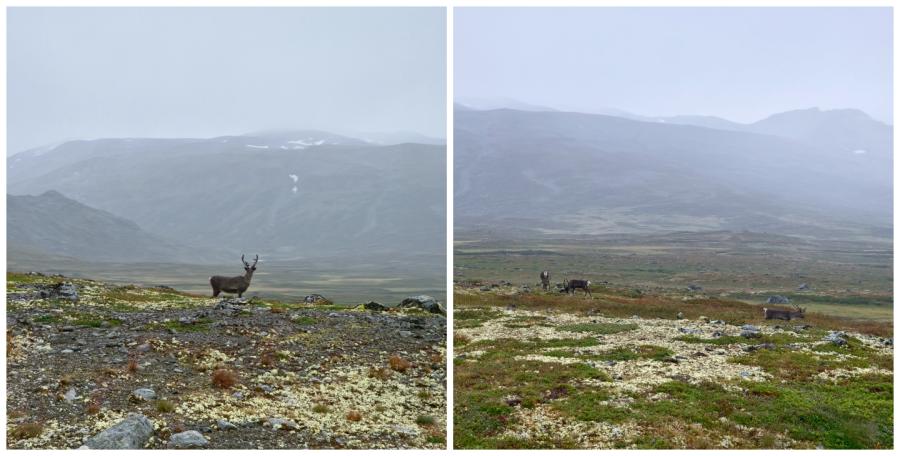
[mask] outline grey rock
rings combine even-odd
[[[153,425],[146,416],[138,414],[131,414],[122,421],[90,438],[85,442],[85,446],[91,449],[138,449],[143,448],[154,432]]]
[[[363,304],[363,308],[367,310],[378,311],[382,311],[387,310],[387,307],[379,303],[374,301],[373,301],[368,302]]]
[[[400,330],[399,333],[400,336],[405,338],[412,337],[413,335],[413,333],[409,331]]]
[[[226,430],[237,429],[236,425],[228,421],[223,419],[218,419],[220,420],[217,420],[216,424],[219,430]]]
[[[198,448],[205,448],[208,444],[207,439],[199,432],[195,430],[191,430],[179,433],[178,433],[171,436],[167,446],[169,448],[179,449]]]
[[[154,390],[149,388],[141,388],[133,391],[131,398],[136,401],[147,401],[152,400],[156,398],[156,394]]]
[[[759,331],[747,330],[742,330],[740,334],[741,337],[748,338],[757,338],[761,337],[761,335]]]
[[[392,427],[392,430],[402,437],[416,437],[419,433],[418,429],[411,427],[397,424]]]
[[[801,283],[797,288],[798,291],[802,291],[809,290],[809,287],[807,283]]]
[[[297,430],[301,428],[295,421],[283,418],[268,418],[268,424],[275,430],[284,429]]]
[[[400,303],[400,307],[417,307],[426,311],[443,315],[446,315],[446,310],[443,305],[434,298],[427,295],[420,295],[416,296],[408,297]]]
[[[683,313],[679,311],[676,315],[676,319],[684,319],[684,315]]]
[[[827,342],[829,342],[837,346],[843,346],[847,345],[848,341],[847,336],[844,332],[836,331],[832,331],[822,339]]]
[[[77,393],[74,387],[71,387],[65,394],[63,397],[66,402],[71,403],[76,399],[77,395]]]
[[[790,299],[784,296],[778,295],[773,295],[768,298],[766,302],[769,304],[788,304],[791,302]]]
[[[304,302],[311,304],[328,304],[332,302],[320,294],[312,294],[304,297]]]

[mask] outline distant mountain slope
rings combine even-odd
[[[610,116],[555,112],[528,112],[505,109],[490,111],[457,110],[455,118],[455,214],[457,227],[485,225],[510,230],[537,229],[544,232],[589,233],[715,229],[747,229],[788,234],[831,235],[844,230],[885,233],[892,222],[892,174],[890,156],[848,153],[839,149],[817,147],[790,139],[761,134],[655,122],[641,122]]]
[[[7,196],[7,243],[10,255],[32,253],[45,256],[81,258],[96,261],[119,261],[125,258],[135,262],[167,262],[188,261],[199,262],[204,259],[191,256],[186,249],[147,233],[133,222],[103,211],[92,208],[70,199],[55,191],[49,191],[38,196]]]
[[[356,139],[320,131],[264,131],[250,135],[199,139],[109,139],[69,142],[40,154],[24,153],[8,158],[9,192],[15,194],[40,194],[52,188],[89,205],[129,219],[151,233],[215,254],[258,253],[269,260],[331,256],[433,254],[445,251],[445,147],[417,144],[378,146]]]

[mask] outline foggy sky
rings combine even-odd
[[[378,131],[411,131],[444,138],[446,110],[445,15],[444,8],[10,8],[8,14],[8,154],[67,139],[109,137],[208,137],[277,128],[316,128],[341,133]]]
[[[809,107],[861,109],[877,119],[892,123],[892,13],[890,8],[460,8],[454,12],[454,93],[457,98],[506,98],[561,109],[589,112],[599,108],[617,108],[644,115],[668,115],[687,114],[714,115],[741,122],[753,122],[776,112]]]

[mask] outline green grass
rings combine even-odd
[[[490,320],[498,318],[502,316],[502,312],[496,310],[476,309],[468,309],[454,312],[454,326],[458,328],[472,328],[481,326],[484,323]]]
[[[600,353],[582,353],[566,350],[554,350],[542,353],[547,356],[567,358],[576,358],[585,360],[606,361],[628,361],[640,359],[649,359],[657,361],[662,361],[673,356],[673,352],[667,348],[651,345],[644,345],[637,347],[620,347]]]
[[[317,323],[318,321],[317,319],[312,317],[306,316],[297,316],[299,317],[292,318],[291,321],[298,325],[303,326],[311,325]]]

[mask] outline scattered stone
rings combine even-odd
[[[91,449],[138,449],[143,448],[154,432],[153,425],[146,416],[138,414],[131,414],[122,421],[90,438],[85,442],[85,446]]]
[[[510,406],[514,407],[519,405],[522,403],[522,399],[520,396],[516,395],[509,395],[504,398],[505,403]]]
[[[139,402],[152,400],[156,398],[156,394],[154,390],[149,388],[141,388],[133,391],[131,398],[134,400]]]
[[[446,310],[442,304],[433,297],[426,295],[419,295],[417,296],[408,297],[400,303],[400,307],[417,307],[432,313],[437,313],[442,315],[446,315]]]
[[[680,327],[678,328],[679,332],[686,334],[692,334],[690,335],[697,334],[701,334],[702,332],[701,330],[689,328]]]
[[[708,317],[704,316],[701,316],[697,319],[705,323],[710,323],[710,319]]]
[[[712,337],[715,338],[719,338],[725,335],[724,332],[720,331],[715,331],[712,333]]]
[[[757,338],[761,337],[760,329],[750,324],[746,324],[741,327],[741,331],[740,336],[746,338]]]
[[[207,439],[199,432],[195,430],[191,430],[179,433],[178,433],[171,436],[167,446],[169,448],[179,449],[198,448],[205,448],[208,444]]]
[[[698,292],[696,291],[702,291],[703,289],[703,287],[695,284],[689,284],[686,288],[690,291]]]
[[[323,296],[319,294],[312,294],[304,297],[304,302],[310,304],[320,304],[327,305],[333,302]]]
[[[405,338],[412,337],[413,335],[413,333],[409,331],[402,330],[398,332],[400,336]]]
[[[767,302],[769,304],[788,304],[791,302],[790,299],[784,296],[780,295],[774,295],[768,297]]]
[[[810,289],[810,288],[807,283],[801,283],[797,288],[798,291],[805,291]]]
[[[374,301],[369,301],[371,302],[364,303],[363,306],[364,309],[374,311],[384,311],[388,309],[387,307],[379,303]]]
[[[397,424],[392,427],[394,432],[396,432],[399,436],[403,437],[412,438],[417,437],[419,433],[418,429],[411,427]]]
[[[683,313],[679,311],[676,315],[676,319],[680,320],[683,319],[684,319],[684,317]]]
[[[226,430],[237,429],[236,425],[226,420],[222,419],[218,419],[216,424],[218,429],[221,430]]]
[[[775,344],[769,343],[762,343],[764,344],[754,345],[748,346],[744,348],[744,351],[749,352],[753,352],[758,350],[765,349],[771,350],[776,348]]]
[[[720,325],[726,323],[722,320],[712,320],[711,319],[710,324]]]
[[[844,332],[836,331],[832,331],[822,339],[827,342],[829,342],[837,346],[843,346],[847,345],[848,341],[847,336]]]
[[[300,429],[300,427],[295,421],[283,418],[268,418],[268,424],[275,430],[283,429],[296,430]]]
[[[66,402],[71,403],[76,399],[77,395],[77,393],[74,387],[71,387],[63,396],[63,398]]]

